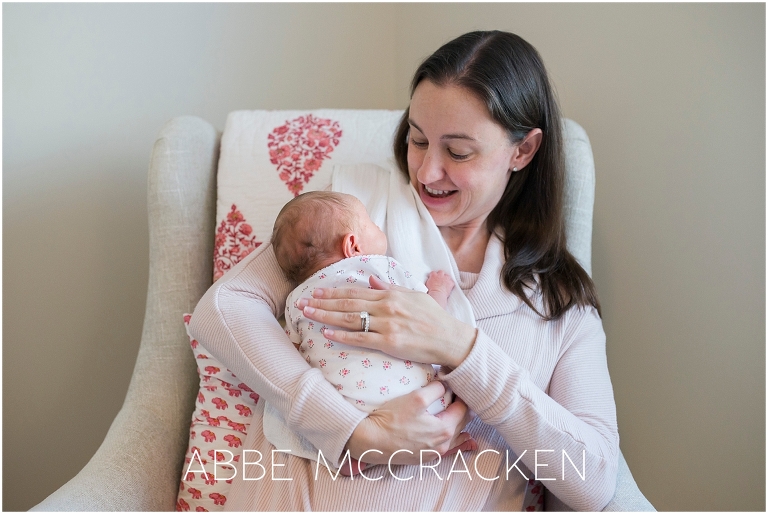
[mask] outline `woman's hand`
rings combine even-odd
[[[312,300],[303,298],[297,303],[306,317],[320,323],[343,328],[348,330],[325,330],[324,335],[330,340],[350,345],[378,350],[397,358],[447,366],[451,368],[457,367],[469,353],[476,338],[476,329],[450,316],[427,294],[388,284],[371,275],[369,283],[373,289],[351,288],[315,289]],[[367,311],[370,316],[369,333],[361,331],[360,311]]]
[[[353,458],[372,464],[386,464],[392,456],[391,464],[415,464],[434,460],[437,456],[436,452],[441,455],[449,455],[459,449],[466,451],[476,450],[477,444],[468,433],[462,431],[473,415],[464,402],[458,398],[442,412],[432,416],[426,411],[427,407],[443,395],[446,388],[439,382],[432,382],[424,387],[388,402],[364,419],[354,431],[346,447]],[[421,450],[429,450],[422,458]]]

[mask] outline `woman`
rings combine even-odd
[[[197,340],[282,413],[291,428],[307,437],[331,464],[338,464],[345,451],[364,462],[402,464],[369,468],[363,477],[334,479],[326,472],[317,473],[310,461],[282,454],[273,457],[256,412],[245,447],[260,452],[267,472],[263,480],[235,481],[226,507],[246,510],[521,510],[527,479],[538,478],[562,500],[575,509],[600,510],[613,496],[617,472],[618,432],[598,302],[591,279],[566,249],[562,206],[564,166],[559,110],[538,52],[516,35],[500,32],[472,32],[442,46],[419,67],[412,83],[412,97],[395,137],[395,157],[432,216],[459,266],[461,285],[476,315],[477,330],[452,318],[424,294],[398,289],[373,280],[373,290],[358,289],[321,291],[302,303],[306,317],[347,329],[325,332],[330,340],[374,348],[403,359],[440,364],[450,368],[443,380],[461,398],[437,417],[426,414],[425,407],[444,393],[438,382],[390,402],[369,416],[354,408],[296,353],[275,321],[292,286],[285,281],[269,246],[261,248],[210,289],[198,305],[190,329]],[[427,462],[469,441],[475,439],[478,450]],[[369,332],[360,331],[360,311],[370,313]]]

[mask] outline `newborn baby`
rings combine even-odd
[[[286,333],[311,366],[318,368],[346,399],[365,412],[372,412],[387,401],[420,388],[436,378],[437,372],[433,365],[401,360],[375,350],[345,345],[325,338],[322,332],[326,327],[305,318],[296,304],[299,299],[310,297],[316,287],[369,287],[369,276],[374,275],[386,282],[427,293],[444,308],[455,284],[448,274],[438,270],[430,273],[425,286],[395,260],[384,255],[387,249],[387,237],[370,218],[363,204],[355,196],[327,191],[303,193],[286,204],[277,216],[271,240],[278,263],[289,280],[299,284],[288,297],[285,311]],[[445,395],[427,409],[432,414],[442,411],[451,402],[451,393],[447,390]],[[265,437],[279,449],[285,449],[285,440],[274,441],[265,422]],[[291,446],[292,454],[314,459],[318,456]],[[366,318],[361,314],[361,330],[365,328]]]

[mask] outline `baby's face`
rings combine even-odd
[[[387,250],[388,244],[386,236],[383,232],[370,218],[363,204],[355,198],[354,205],[354,210],[360,242],[360,246],[363,254],[378,255],[384,255]]]

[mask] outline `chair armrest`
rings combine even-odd
[[[30,511],[173,511],[180,472],[175,470],[180,463],[179,458],[171,463],[169,455],[178,452],[179,442],[173,433],[175,428],[166,420],[147,423],[148,412],[138,405],[123,406],[116,417],[105,439],[93,457],[77,475]],[[170,485],[170,476],[175,480]]]
[[[625,459],[622,453],[619,454],[619,464],[616,491],[612,500],[604,507],[603,512],[612,512],[616,511],[633,512],[656,512],[656,510],[640,491],[629,469]]]
[[[644,496],[640,491],[630,471],[622,453],[620,451],[616,491],[610,502],[604,507],[603,512],[611,512],[615,511],[624,512],[655,512],[656,510]],[[545,491],[545,510],[557,512],[571,512],[574,511],[546,489]]]
[[[184,456],[188,442],[189,425],[198,387],[196,366],[183,325],[182,313],[190,312],[211,283],[215,216],[216,180],[220,135],[212,126],[200,118],[180,117],[170,121],[163,127],[152,151],[148,181],[148,205],[150,248],[150,272],[143,332],[137,360],[124,404],[113,422],[103,443],[87,465],[73,478],[31,510],[121,511],[174,510]]]

